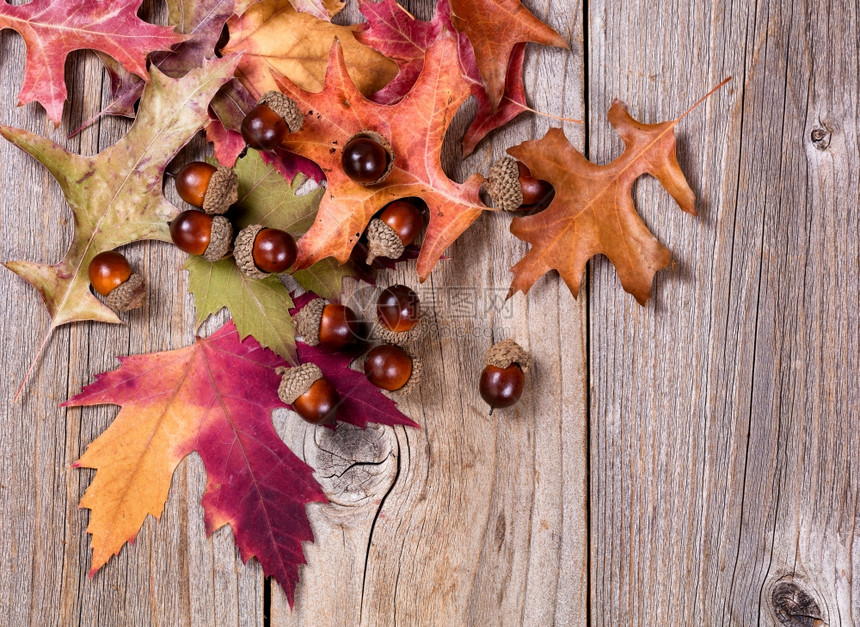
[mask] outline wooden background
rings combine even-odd
[[[455,316],[441,307],[430,314],[445,332],[422,348],[427,373],[420,397],[405,406],[423,429],[326,430],[303,426],[285,413],[275,421],[291,448],[315,467],[333,505],[309,507],[315,534],[292,613],[278,587],[265,581],[256,562],[242,566],[227,529],[206,538],[199,501],[206,483],[201,462],[193,456],[179,466],[162,520],[147,519],[137,541],[88,580],[87,513],[76,506],[93,475],[69,466],[114,418],[116,407],[60,410],[57,405],[102,371],[116,366],[115,356],[177,348],[192,342],[193,308],[179,251],[162,244],[135,244],[127,254],[149,279],[150,304],[122,326],[79,324],[58,330],[18,405],[11,399],[50,322],[35,291],[6,270],[0,272],[2,299],[0,466],[0,620],[1,624],[318,625],[364,624],[853,625],[860,617],[860,543],[856,542],[860,488],[860,269],[859,2],[762,1],[525,1],[570,41],[571,51],[528,49],[526,83],[533,108],[586,122],[563,125],[567,134],[593,161],[609,162],[622,147],[604,117],[613,97],[624,99],[635,116],[649,123],[676,116],[725,76],[736,78],[679,126],[679,159],[699,199],[700,218],[683,215],[653,179],[640,180],[634,193],[645,222],[674,253],[673,269],[658,274],[652,300],[642,309],[624,292],[606,259],[591,262],[583,296],[576,302],[554,276],[492,315]],[[56,184],[35,161],[4,142],[0,147],[0,258],[55,262],[70,242],[71,218]],[[16,32],[0,33],[0,122],[39,132],[82,154],[95,154],[123,136],[128,121],[107,118],[69,141],[64,136],[106,103],[108,83],[94,54],[75,53],[66,65],[70,99],[62,127],[54,131],[37,104],[15,109],[25,50]],[[419,294],[464,285],[505,293],[509,268],[527,248],[507,233],[507,217],[484,216],[451,250]],[[482,354],[500,336],[512,336],[535,353],[535,373],[518,409],[488,417],[474,386]],[[529,115],[491,138],[461,167],[452,150],[446,164],[456,177],[487,169],[495,155],[560,123]],[[418,17],[431,17],[431,0],[405,3]],[[387,278],[416,285],[413,268]],[[178,158],[184,162],[205,148],[200,141]],[[146,13],[164,20],[159,2]]]

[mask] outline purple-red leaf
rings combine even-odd
[[[136,15],[142,0],[119,0],[109,3],[84,0],[35,0],[29,4],[14,6],[4,2],[0,3],[0,29],[11,28],[20,33],[28,47],[24,81],[19,97],[19,105],[37,101],[43,105],[54,124],[59,125],[67,93],[64,81],[64,66],[67,55],[74,50],[90,49],[106,53],[121,63],[126,70],[142,78],[147,78],[146,57],[150,51],[167,49],[187,38],[169,28],[146,23]]]
[[[103,374],[64,406],[115,404],[123,407],[110,427],[90,445],[75,466],[98,469],[80,505],[91,510],[88,530],[92,535],[93,558],[91,575],[128,542],[133,541],[148,513],[159,519],[175,467],[192,450],[201,454],[207,473],[207,488],[202,500],[208,533],[230,524],[243,561],[256,556],[265,573],[280,583],[292,604],[300,564],[305,563],[301,544],[314,538],[304,509],[307,502],[327,500],[310,467],[297,458],[278,437],[270,419],[271,410],[283,406],[277,395],[279,377],[274,370],[285,363],[250,337],[241,342],[232,321],[208,338],[201,338],[185,349],[121,358],[121,368]]]

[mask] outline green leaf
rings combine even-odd
[[[328,300],[338,300],[341,294],[343,278],[348,277],[355,277],[355,272],[351,263],[339,264],[334,258],[328,257],[317,262],[305,269],[293,272],[292,277],[306,290],[312,292]]]
[[[117,323],[121,322],[112,311],[93,296],[89,289],[88,267],[92,259],[98,254],[141,239],[171,240],[167,223],[179,212],[162,194],[162,177],[167,164],[208,120],[207,107],[214,94],[234,73],[237,57],[209,61],[179,79],[172,79],[152,68],[150,81],[144,90],[136,121],[126,136],[113,146],[92,157],[77,156],[48,140],[27,131],[0,125],[0,134],[41,162],[58,182],[74,216],[75,233],[69,250],[58,264],[46,265],[29,262],[10,262],[5,265],[33,285],[40,293],[52,318],[50,331],[63,324],[87,320]],[[46,208],[52,214],[60,214],[55,208]]]
[[[266,165],[257,151],[250,149],[244,158],[237,160],[235,167],[239,185],[238,192],[239,199],[237,204],[242,208],[236,219],[237,228],[242,228],[250,224],[262,224],[271,228],[277,228],[297,236],[308,230],[314,221],[324,190],[321,186],[306,194],[296,196],[296,190],[308,179],[299,173],[290,184],[273,166]]]
[[[225,307],[229,309],[242,340],[251,334],[263,347],[269,348],[293,364],[296,360],[295,329],[288,310],[294,305],[288,291],[276,275],[261,280],[249,278],[238,269],[232,258],[223,259],[211,264],[202,257],[190,256],[184,265],[189,273],[189,290],[194,297],[196,309],[195,325],[199,327],[206,318]]]

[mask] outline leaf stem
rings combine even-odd
[[[20,385],[13,400],[13,403],[17,403],[28,380],[34,368],[39,361],[48,341],[52,335],[55,327],[52,325],[42,342],[35,356],[31,362],[23,380]]]
[[[726,78],[696,102],[686,111],[680,116],[676,119],[676,123],[679,122],[696,108],[702,103],[726,84],[732,80],[732,75]]]

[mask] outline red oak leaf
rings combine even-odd
[[[379,105],[364,98],[349,78],[339,43],[332,48],[323,92],[317,93],[304,92],[286,79],[277,79],[282,91],[293,98],[306,115],[302,129],[287,136],[282,143],[285,148],[310,159],[320,165],[327,180],[327,188],[313,226],[300,240],[296,267],[303,268],[329,255],[344,263],[373,215],[393,200],[409,197],[420,197],[427,203],[430,217],[417,266],[418,276],[425,279],[444,251],[486,208],[478,196],[484,178],[476,173],[463,184],[452,182],[442,170],[440,161],[442,141],[456,111],[469,95],[469,88],[456,65],[449,62],[458,53],[454,37],[445,30],[427,52],[424,66],[411,91],[395,105]],[[391,172],[382,184],[371,186],[358,184],[346,176],[341,165],[341,149],[353,135],[368,130],[381,134],[390,142],[394,156]]]
[[[81,0],[35,0],[28,4],[16,6],[0,2],[0,29],[10,28],[20,33],[28,47],[24,81],[19,97],[19,105],[37,101],[43,105],[54,124],[59,125],[67,93],[64,81],[64,66],[67,55],[74,50],[89,49],[104,52],[120,62],[126,70],[143,78],[147,78],[146,58],[148,53],[155,50],[164,50],[186,39],[169,28],[148,24],[136,16],[142,0],[120,0],[110,3]]]
[[[174,78],[180,77],[215,56],[215,49],[225,23],[234,12],[234,0],[168,0],[168,22],[175,25],[178,32],[188,37],[171,51],[155,52],[150,57],[150,62],[163,73]],[[99,54],[108,74],[111,84],[111,102],[100,112],[82,124],[72,135],[76,134],[104,115],[135,117],[134,103],[141,97],[145,82],[127,71],[107,55]]]
[[[93,558],[91,575],[135,538],[147,514],[160,518],[175,468],[184,457],[195,450],[200,454],[207,473],[207,489],[202,499],[207,530],[210,534],[229,524],[244,562],[256,556],[266,574],[276,579],[292,602],[300,564],[305,563],[301,542],[314,540],[304,507],[309,502],[327,500],[310,467],[297,458],[278,437],[270,419],[271,410],[283,406],[277,395],[279,377],[274,370],[285,362],[250,338],[241,342],[232,321],[208,338],[201,338],[185,349],[121,358],[121,368],[103,374],[64,406],[115,404],[123,407],[110,427],[89,446],[75,466],[98,469],[80,505],[91,510],[88,530],[92,535]]]
[[[373,1],[361,0],[360,9],[368,21],[356,35],[361,42],[373,47],[396,62],[400,71],[393,81],[370,98],[376,102],[390,104],[396,102],[410,90],[423,67],[425,52],[445,27],[452,29],[449,0],[439,0],[433,20],[427,22],[415,19],[394,0]],[[478,103],[476,114],[463,138],[463,157],[471,154],[478,142],[495,129],[499,128],[527,109],[523,81],[523,67],[525,44],[517,44],[513,49],[507,73],[503,98],[495,112],[482,82],[473,48],[465,34],[459,34],[458,39],[458,54],[461,71]]]
[[[457,30],[466,34],[474,49],[478,67],[493,111],[497,108],[502,98],[511,55],[515,45],[519,43],[532,42],[565,48],[570,46],[552,28],[537,18],[517,0],[450,0],[452,23]]]

